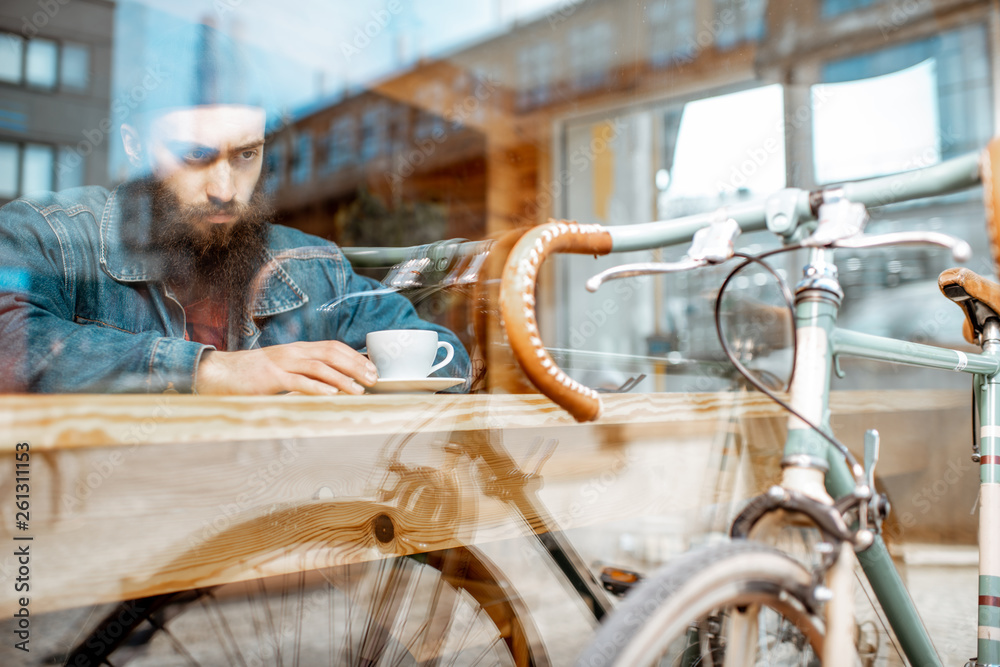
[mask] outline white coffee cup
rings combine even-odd
[[[410,329],[406,330],[385,330],[367,333],[366,342],[369,358],[375,364],[380,379],[423,379],[448,364],[454,358],[454,347],[446,341],[439,341],[437,332],[428,330]],[[446,352],[445,359],[435,365],[434,361],[440,348],[444,348]]]

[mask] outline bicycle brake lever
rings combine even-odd
[[[707,260],[684,259],[678,262],[666,263],[652,262],[628,264],[610,268],[595,275],[588,279],[585,285],[587,290],[595,293],[603,283],[611,280],[643,275],[679,272],[701,267],[709,264]]]
[[[591,292],[596,292],[603,283],[610,280],[643,275],[686,271],[708,265],[722,263],[734,255],[734,243],[741,231],[737,222],[733,218],[724,219],[720,218],[695,233],[687,254],[680,262],[664,263],[654,262],[629,264],[616,267],[603,271],[590,278],[586,283],[586,289]]]
[[[967,262],[973,253],[970,244],[963,240],[938,232],[928,232],[898,232],[867,236],[858,236],[838,240],[832,243],[829,247],[859,249],[896,245],[907,245],[920,244],[940,246],[951,250],[953,259],[957,262]]]

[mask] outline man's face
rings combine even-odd
[[[236,105],[208,105],[169,111],[151,121],[146,148],[152,175],[188,212],[187,219],[207,232],[216,225],[227,225],[237,220],[243,208],[249,204],[261,173],[264,137],[265,114],[262,108]]]

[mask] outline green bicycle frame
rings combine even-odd
[[[792,405],[825,430],[829,430],[829,380],[835,360],[842,355],[879,361],[969,373],[979,377],[981,471],[979,613],[978,665],[1000,665],[1000,486],[1000,377],[1000,342],[987,343],[981,355],[854,332],[836,328],[840,297],[835,272],[830,272],[825,283],[799,285],[796,302],[796,326],[799,345],[791,394]],[[872,546],[856,555],[910,663],[918,666],[942,664],[880,535]],[[826,489],[836,499],[854,492],[856,480],[842,455],[799,419],[791,417],[785,451],[784,465],[826,469]],[[829,268],[827,251],[813,250],[810,267]]]

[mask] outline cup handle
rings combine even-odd
[[[446,355],[445,359],[431,368],[429,374],[431,374],[447,365],[453,358],[454,354],[454,349],[452,345],[445,341],[439,341],[438,346],[438,350],[442,347],[446,347]]]

